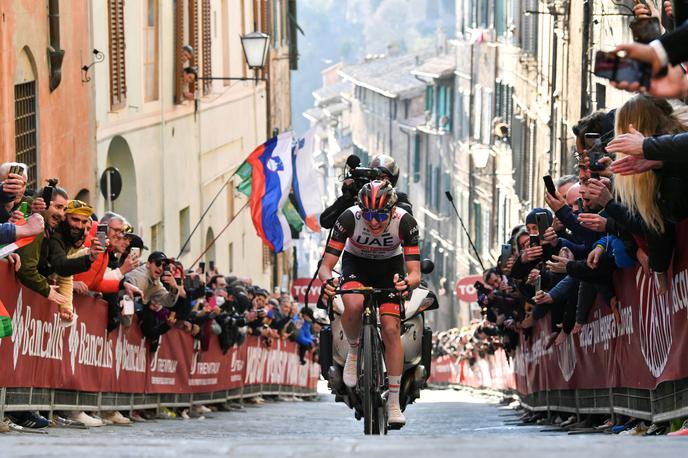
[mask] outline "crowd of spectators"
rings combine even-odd
[[[580,333],[583,325],[590,320],[591,310],[596,300],[611,311],[618,325],[621,321],[613,276],[617,269],[639,266],[654,283],[658,295],[667,294],[671,278],[667,275],[676,246],[676,226],[688,216],[688,166],[683,149],[688,143],[688,118],[684,101],[654,96],[673,72],[680,71],[680,84],[686,83],[685,72],[679,66],[653,70],[652,90],[636,94],[615,109],[595,112],[581,119],[573,128],[577,170],[555,179],[542,197],[548,208],[531,208],[521,225],[514,227],[504,245],[497,265],[484,271],[482,283],[476,284],[483,320],[469,329],[438,335],[436,350],[474,362],[483,353],[502,346],[510,357],[521,341],[531,339],[534,321],[548,319],[552,327],[544,348],[563,344],[569,335]],[[647,425],[633,418],[623,425],[591,416],[580,423],[561,417],[558,422],[574,428],[598,426],[629,434],[657,434],[670,431],[667,424]],[[661,55],[663,64],[676,65],[687,57],[676,57],[675,36],[684,36],[688,27],[688,22],[671,34],[661,37],[650,45],[633,44],[618,47],[629,55],[640,59],[639,48]],[[635,8],[636,16],[643,17],[651,13],[642,3]],[[523,419],[529,421],[545,420],[542,415],[529,413]],[[678,432],[688,435],[688,422]],[[638,89],[622,82],[621,88]],[[674,92],[674,96],[685,96],[687,92]]]
[[[63,326],[72,326],[78,319],[73,303],[78,295],[100,296],[108,305],[108,333],[120,327],[128,328],[137,322],[152,352],[157,350],[161,336],[174,327],[193,336],[195,349],[206,351],[212,339],[217,339],[223,352],[242,344],[247,335],[259,336],[262,344],[270,348],[278,338],[298,343],[301,364],[305,364],[308,350],[316,350],[319,327],[310,308],[301,309],[286,290],[271,292],[252,284],[252,279],[220,274],[212,262],[206,271],[204,262],[191,269],[185,269],[181,262],[160,251],[146,252],[148,248],[123,215],[107,212],[98,218],[89,204],[72,198],[57,180],[51,180],[41,189],[27,190],[27,165],[18,163],[0,164],[0,245],[17,242],[17,249],[7,257],[22,285],[58,305],[59,318]],[[61,425],[98,426],[109,423],[123,424],[151,417],[149,412],[136,412],[133,418],[127,418],[119,412],[109,412],[99,417],[81,412],[64,412],[48,419],[36,412],[12,412],[0,426],[0,430],[47,427],[50,420]],[[176,411],[164,410],[167,417],[198,414],[198,412]],[[265,402],[261,397],[255,397],[253,403]],[[201,414],[209,408],[201,407]]]

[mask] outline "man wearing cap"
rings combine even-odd
[[[93,263],[104,250],[97,239],[93,240],[90,247],[83,247],[86,232],[92,222],[93,209],[87,204],[79,200],[69,200],[65,212],[65,220],[61,222],[49,242],[48,262],[57,277],[58,292],[69,300],[63,304],[60,304],[60,316],[63,320],[71,321],[73,317],[72,295],[73,291],[73,275],[88,271]]]
[[[173,308],[179,297],[179,289],[173,276],[170,272],[165,270],[170,261],[164,253],[156,250],[149,255],[147,263],[133,270],[125,275],[125,282],[134,286],[141,290],[144,304],[148,304],[153,296],[156,298],[156,303],[166,308]]]

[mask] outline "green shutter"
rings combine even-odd
[[[432,113],[433,109],[434,101],[434,93],[433,86],[431,85],[427,85],[426,88],[425,109],[427,111],[431,113]]]

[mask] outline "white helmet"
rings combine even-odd
[[[400,170],[394,159],[391,156],[383,154],[377,154],[371,161],[369,165],[370,168],[376,169],[380,172],[385,174],[385,175],[389,176],[391,185],[395,187],[399,176]]]

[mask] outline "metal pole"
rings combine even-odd
[[[108,211],[112,212],[112,204],[111,183],[111,174],[109,170],[106,174],[106,187],[107,199]]]
[[[485,268],[483,264],[477,249],[475,246],[473,241],[469,233],[466,228],[462,219],[458,212],[458,211],[454,203],[452,193],[446,190],[445,194],[456,214],[472,248],[482,269],[485,270]]]

